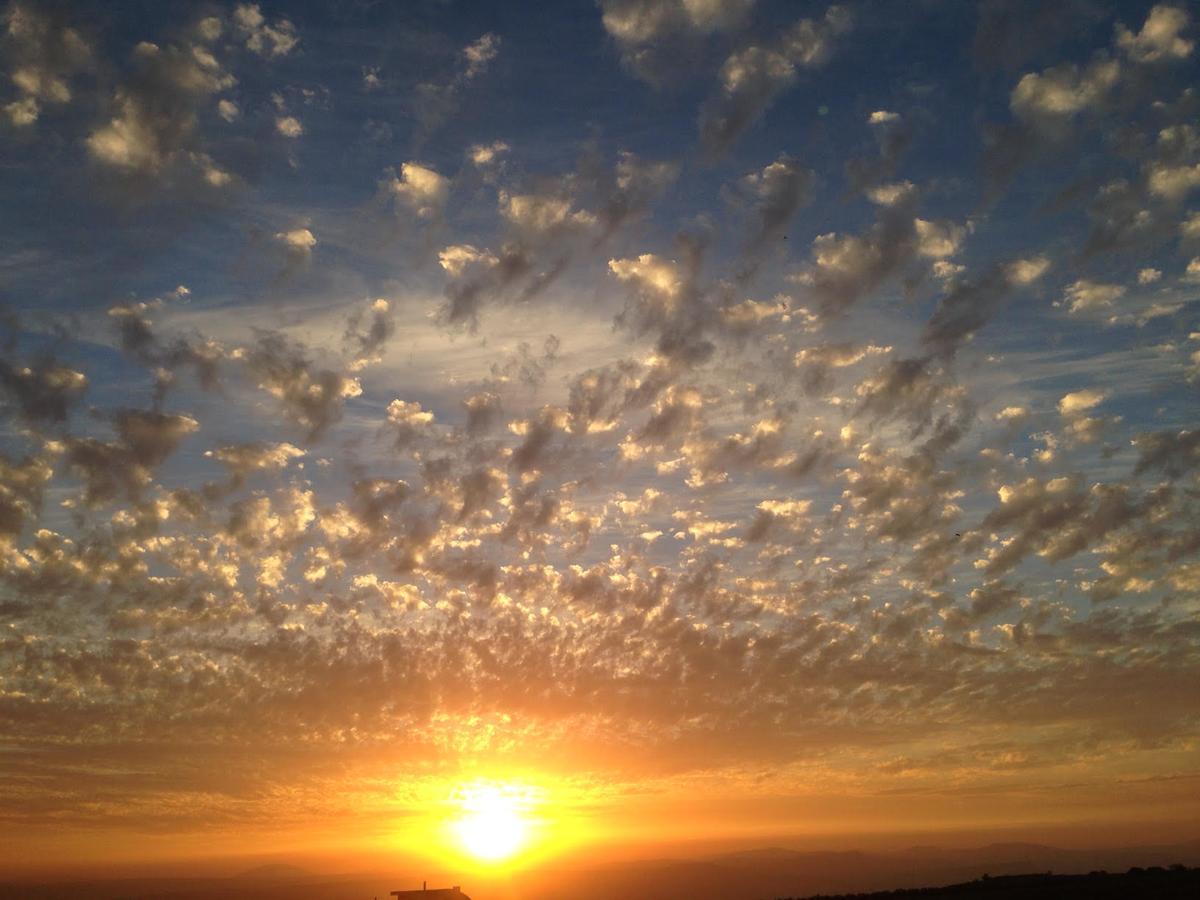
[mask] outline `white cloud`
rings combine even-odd
[[[276,233],[275,238],[291,250],[299,252],[307,255],[317,244],[316,238],[308,228],[299,228],[283,232]]]
[[[1058,403],[1059,412],[1064,416],[1073,416],[1096,407],[1107,399],[1108,395],[1104,390],[1085,389],[1064,395]]]
[[[452,277],[458,277],[470,266],[474,264],[481,264],[487,267],[495,266],[498,261],[495,255],[485,250],[480,250],[473,246],[464,244],[447,246],[439,254],[439,265]]]
[[[608,265],[610,272],[619,280],[634,284],[647,296],[655,299],[658,304],[666,308],[673,308],[677,302],[683,287],[683,278],[678,266],[674,261],[667,260],[652,254],[643,254],[635,258],[623,259],[610,259]]]
[[[389,189],[396,198],[412,210],[418,217],[427,219],[436,217],[440,215],[449,192],[450,181],[432,169],[415,162],[407,162],[402,165],[399,177],[394,177],[388,185]]]
[[[894,206],[911,198],[915,190],[913,183],[909,181],[875,185],[868,190],[867,195],[872,202],[882,206]]]
[[[1116,27],[1116,45],[1133,60],[1139,62],[1155,62],[1167,59],[1183,59],[1190,55],[1194,46],[1193,42],[1182,37],[1181,33],[1189,26],[1189,16],[1185,9],[1161,4],[1152,8],[1140,32],[1135,35],[1123,24]]]
[[[13,125],[20,127],[31,125],[37,121],[39,114],[39,107],[35,98],[27,97],[21,100],[14,101],[4,106],[4,111]]]
[[[536,194],[511,194],[503,190],[499,196],[499,208],[502,216],[520,228],[535,232],[542,232],[567,225],[592,226],[596,221],[595,216],[584,210],[573,210],[571,200],[560,196]]]
[[[13,1],[3,15],[6,26],[6,60],[10,66],[9,77],[21,96],[5,105],[4,111],[10,122],[17,127],[28,127],[37,121],[43,104],[56,105],[67,104],[72,98],[70,80],[73,75],[92,66],[93,50],[78,30],[35,8]]]
[[[500,39],[496,34],[486,33],[463,49],[462,53],[467,63],[464,75],[468,80],[473,79],[484,73],[491,62],[499,54]]]
[[[299,37],[293,24],[285,18],[278,19],[274,24],[268,24],[258,4],[240,4],[234,9],[233,18],[235,31],[250,51],[265,57],[277,57],[289,55],[299,42]]]
[[[1179,202],[1200,186],[1200,163],[1194,164],[1173,165],[1164,163],[1154,163],[1149,168],[1148,184],[1151,193],[1172,202]]]
[[[476,144],[469,149],[468,156],[474,165],[481,168],[491,165],[502,155],[507,153],[510,148],[508,144],[500,140],[487,144]]]
[[[938,259],[943,259],[954,255],[959,249],[968,229],[948,222],[932,222],[918,218],[914,220],[918,241],[918,253],[923,256]]]
[[[1012,92],[1010,103],[1014,112],[1022,118],[1069,118],[1102,102],[1120,79],[1120,64],[1114,60],[1101,60],[1093,63],[1081,71],[1074,65],[1064,64],[1038,74],[1030,73],[1022,77]]]
[[[164,154],[153,126],[146,118],[142,108],[128,97],[120,102],[120,112],[106,125],[93,132],[87,139],[86,144],[93,157],[106,164],[125,169],[156,169],[164,162]]]
[[[1051,267],[1051,261],[1046,256],[1038,256],[1027,259],[1015,261],[1008,266],[1007,273],[1010,280],[1017,285],[1028,285],[1040,279]]]
[[[1200,240],[1200,212],[1192,212],[1187,220],[1181,223],[1179,228],[1181,237],[1186,240]]]
[[[304,128],[301,122],[296,118],[292,116],[278,116],[275,121],[276,131],[283,136],[292,139],[300,137],[304,132]]]
[[[1068,286],[1062,302],[1068,304],[1068,313],[1077,314],[1109,308],[1126,293],[1126,288],[1120,285],[1098,283],[1080,279]]]

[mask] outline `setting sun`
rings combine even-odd
[[[457,799],[462,815],[452,823],[452,829],[459,846],[475,859],[485,862],[499,862],[509,859],[526,846],[529,836],[529,822],[526,813],[530,803],[528,791],[512,786],[486,784],[462,788]]]

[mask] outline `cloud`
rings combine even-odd
[[[695,52],[695,44],[702,38],[715,32],[730,31],[740,26],[756,0],[600,0],[602,25],[619,48],[623,64],[636,76],[653,84],[660,84],[679,77],[678,60]]]
[[[603,26],[615,40],[633,45],[648,43],[670,31],[685,28],[706,32],[730,27],[743,17],[753,6],[755,0],[601,0]]]
[[[914,222],[918,244],[917,251],[919,255],[935,259],[942,259],[956,255],[969,228],[946,222],[933,222],[917,218]]]
[[[89,154],[99,163],[130,175],[157,177],[178,163],[189,163],[199,169],[205,181],[214,186],[226,184],[230,178],[199,147],[197,132],[197,112],[209,97],[233,86],[235,79],[204,44],[170,44],[164,47],[143,41],[134,50],[134,75],[114,91],[111,102],[114,113],[107,123],[95,128],[85,140]]]
[[[1071,416],[1091,409],[1103,402],[1107,397],[1107,393],[1101,390],[1085,389],[1062,396],[1058,404],[1059,412],[1065,416]]]
[[[1185,430],[1175,431],[1165,430],[1137,435],[1132,442],[1139,455],[1133,474],[1139,475],[1149,472],[1160,472],[1173,479],[1182,478],[1200,467],[1200,431]]]
[[[499,158],[511,149],[507,143],[498,140],[488,144],[476,144],[469,149],[468,156],[474,166],[482,169],[493,165],[498,162]]]
[[[1139,33],[1133,34],[1123,23],[1116,26],[1115,43],[1132,61],[1146,63],[1185,58],[1191,54],[1195,43],[1182,37],[1181,33],[1188,27],[1190,19],[1185,9],[1162,4],[1152,7]]]
[[[272,444],[264,443],[256,443],[225,446],[206,451],[204,455],[215,460],[225,466],[234,478],[239,482],[254,472],[284,469],[294,460],[303,458],[306,454],[304,450],[286,442]]]
[[[1030,73],[1022,77],[1011,94],[1010,105],[1014,113],[1020,118],[1042,124],[1049,124],[1068,119],[1088,109],[1099,106],[1118,82],[1122,72],[1118,61],[1101,58],[1081,70],[1072,64],[1063,64],[1039,73]]]
[[[488,301],[499,298],[516,285],[530,278],[525,289],[527,294],[535,292],[541,284],[535,260],[527,249],[516,243],[508,243],[497,253],[476,248],[472,245],[452,245],[439,253],[439,263],[449,277],[446,288],[446,299],[440,311],[440,317],[449,325],[477,325],[480,311]]]
[[[469,266],[479,264],[488,269],[498,264],[498,258],[469,244],[446,246],[439,254],[439,265],[452,277],[460,277]]]
[[[274,238],[287,247],[291,251],[307,255],[311,252],[312,248],[316,246],[317,240],[310,230],[306,228],[300,228],[277,233]]]
[[[702,107],[699,124],[701,142],[710,158],[722,156],[771,104],[777,96],[794,82],[798,68],[815,68],[826,62],[832,53],[834,39],[850,30],[852,21],[847,9],[832,5],[821,20],[802,19],[785,32],[775,44],[768,46],[751,45],[737,51],[726,60],[719,73],[720,89]]]
[[[484,73],[492,61],[499,55],[500,38],[492,33],[486,33],[472,43],[463,48],[462,52],[467,64],[463,74],[467,80],[473,79]]]
[[[450,190],[450,181],[432,169],[415,162],[407,162],[401,165],[400,175],[385,182],[387,189],[395,199],[420,219],[435,219],[440,217]]]
[[[974,406],[968,395],[933,358],[925,357],[907,357],[887,361],[865,377],[855,386],[854,393],[858,401],[854,413],[855,418],[868,420],[875,427],[896,422],[908,422],[908,437],[911,442],[924,437],[920,454],[927,464],[962,439],[973,420]]]
[[[320,438],[331,425],[340,419],[345,399],[360,396],[362,389],[358,379],[327,368],[319,368],[310,361],[303,347],[277,333],[261,333],[254,344],[247,348],[240,348],[233,353],[233,358],[242,362],[251,376],[257,379],[260,388],[276,398],[287,417],[306,431],[307,440],[314,441]]]
[[[98,507],[124,498],[135,503],[141,499],[143,491],[149,486],[154,470],[164,462],[187,436],[199,428],[199,422],[189,416],[157,412],[125,409],[117,411],[113,417],[117,440],[110,441],[89,437],[69,437],[64,441],[65,461],[83,480],[82,504],[87,507]]]
[[[793,359],[794,364],[801,372],[802,383],[806,391],[814,393],[827,391],[833,384],[833,370],[842,369],[854,366],[872,356],[889,354],[893,348],[889,346],[846,342],[823,344],[802,349],[797,352]]]
[[[57,363],[48,357],[37,361],[32,365],[15,366],[7,360],[0,358],[0,386],[15,404],[18,414],[29,424],[65,422],[71,409],[87,388],[88,380],[85,374]]]
[[[222,119],[231,123],[237,119],[240,115],[240,109],[234,102],[222,97],[218,102],[218,113]]]
[[[1200,163],[1174,166],[1156,162],[1149,169],[1149,188],[1151,193],[1172,202],[1179,202],[1200,186]]]
[[[1080,279],[1067,287],[1062,302],[1068,304],[1068,312],[1073,315],[1108,309],[1127,292],[1122,285],[1103,284]]]
[[[422,82],[416,86],[413,99],[422,130],[420,137],[426,137],[444,123],[458,107],[462,91],[485,75],[500,51],[501,38],[489,31],[460,50],[461,63],[454,75],[444,83]]]
[[[117,305],[109,308],[107,315],[116,327],[121,350],[135,361],[155,372],[157,398],[160,402],[175,383],[179,372],[190,368],[197,383],[206,390],[217,386],[219,364],[227,355],[220,343],[208,338],[177,336],[166,340],[156,332],[149,315],[152,311],[168,307],[169,303],[185,300],[191,294],[187,286],[179,285],[164,297],[156,298],[152,301]]]
[[[679,241],[682,260],[669,259],[653,254],[641,254],[637,257],[609,259],[608,272],[628,288],[628,302],[616,320],[617,325],[638,335],[649,334],[654,335],[656,352],[672,366],[687,367],[700,364],[710,358],[716,348],[714,336],[722,321],[713,300],[699,283],[699,270],[703,260],[704,245],[685,235]]]
[[[747,245],[752,252],[778,241],[782,237],[795,213],[807,199],[812,181],[812,173],[792,157],[783,155],[759,171],[747,173],[733,188],[732,197],[750,204],[756,223]]]
[[[1051,263],[1046,256],[1037,256],[1026,259],[1017,260],[1009,264],[1006,269],[1006,276],[1016,284],[1023,286],[1031,284],[1039,279],[1049,270]]]
[[[37,121],[44,104],[59,105],[68,103],[72,98],[70,82],[71,76],[90,67],[93,62],[93,50],[78,30],[63,23],[54,17],[23,3],[13,2],[7,9],[3,17],[5,28],[4,44],[9,65],[9,77],[19,93],[19,99],[6,104],[3,109],[12,124],[18,127],[30,126]]]
[[[619,230],[639,220],[652,204],[678,176],[679,166],[673,162],[643,160],[630,152],[619,152],[615,164],[609,164],[589,144],[578,164],[578,171],[540,180],[529,189],[502,187],[497,192],[497,211],[507,233],[499,251],[463,243],[444,248],[438,261],[450,277],[446,289],[447,301],[440,313],[444,322],[477,326],[479,310],[488,302],[501,300],[523,302],[536,297],[557,281],[586,250],[610,240]]]
[[[1176,206],[1200,185],[1200,132],[1190,124],[1181,123],[1167,126],[1158,131],[1156,144],[1143,165],[1143,174],[1148,192],[1152,197]],[[1149,210],[1140,209],[1131,216],[1133,224],[1145,233],[1153,234],[1157,223]],[[1133,197],[1131,203],[1146,202],[1140,197]]]
[[[810,290],[816,298],[821,316],[832,317],[843,313],[912,261],[917,255],[921,244],[912,210],[911,197],[907,197],[881,209],[874,225],[863,235],[841,235],[833,232],[820,235],[813,240],[810,264],[792,276],[792,280]],[[929,232],[931,238],[941,238],[942,226],[932,226]],[[946,249],[947,241],[943,239],[929,249]]]
[[[275,127],[277,132],[281,135],[290,139],[294,139],[302,136],[304,132],[304,128],[301,122],[293,116],[280,116],[275,118]]]
[[[878,185],[871,188],[867,195],[872,202],[882,206],[892,206],[912,200],[915,186],[909,181],[895,183]]]
[[[580,189],[590,194],[600,228],[597,242],[602,242],[614,234],[619,228],[643,216],[679,176],[680,166],[675,162],[643,160],[629,151],[620,151],[615,165],[610,168],[600,159],[594,156],[585,159],[580,166]]]
[[[574,226],[588,227],[596,223],[595,215],[585,210],[573,210],[572,198],[549,194],[513,194],[502,190],[498,196],[500,215],[521,230],[536,234]]]
[[[366,315],[357,312],[349,319],[343,339],[352,352],[349,370],[355,372],[381,361],[384,348],[394,333],[395,326],[391,305],[387,300],[381,298],[374,301]]]
[[[232,18],[235,32],[246,48],[261,56],[268,57],[279,57],[289,55],[300,42],[295,26],[285,18],[277,19],[273,25],[268,23],[258,4],[240,4],[235,7]]]
[[[845,168],[848,179],[856,190],[865,190],[873,201],[882,205],[892,205],[900,200],[913,186],[908,181],[885,186],[880,184],[893,178],[899,162],[912,143],[913,132],[909,122],[898,113],[886,110],[876,110],[866,118],[877,145],[878,152],[875,158],[853,158],[846,161]]]
[[[1136,523],[1153,506],[1140,504],[1125,485],[1098,485],[1088,490],[1078,476],[1060,476],[1044,480],[1031,477],[1017,484],[1001,486],[998,492],[1001,504],[984,518],[983,527],[998,531],[1014,531],[1010,539],[989,550],[984,558],[976,562],[976,566],[989,575],[997,575],[1012,568],[1024,557],[1033,553],[1052,562],[1068,559],[1120,529]]]
[[[684,288],[684,279],[676,262],[665,260],[652,254],[643,254],[636,258],[628,259],[613,259],[608,262],[609,269],[617,279],[634,285],[651,305],[669,312],[678,304]]]

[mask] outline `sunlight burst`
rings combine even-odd
[[[527,843],[530,824],[526,814],[529,799],[516,787],[487,784],[461,788],[459,800],[462,814],[452,825],[457,841],[466,852],[480,861],[498,862],[511,858]]]

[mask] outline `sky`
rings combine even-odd
[[[637,0],[186,3],[13,1],[4,8],[0,76],[0,869],[294,851],[426,853],[450,865],[664,841],[965,832],[1168,838],[1200,835],[1200,109],[1197,14],[1184,3]]]

